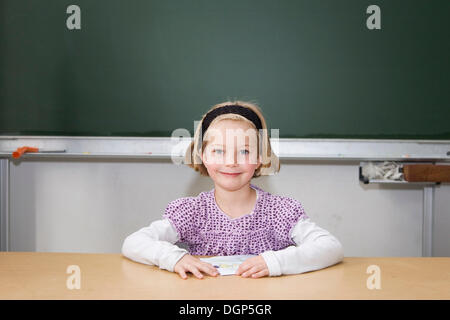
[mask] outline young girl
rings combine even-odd
[[[202,279],[203,273],[212,276],[219,274],[211,264],[202,261],[194,256],[241,255],[247,254],[256,256],[243,262],[238,269],[237,275],[254,278],[301,273],[321,269],[340,262],[343,258],[343,249],[339,241],[327,231],[319,227],[307,217],[300,202],[294,199],[271,194],[252,184],[250,179],[265,175],[270,175],[279,171],[279,161],[272,151],[264,117],[256,105],[248,102],[234,101],[216,105],[204,115],[196,130],[194,138],[186,153],[185,163],[203,175],[208,176],[213,180],[215,187],[210,191],[202,192],[196,197],[186,197],[177,199],[169,203],[162,219],[156,221],[125,238],[122,249],[123,255],[137,262],[152,265],[177,273],[185,280],[189,272]],[[175,246],[178,241],[188,244],[188,250]]]

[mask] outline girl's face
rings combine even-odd
[[[209,175],[215,183],[224,189],[231,191],[238,190],[249,183],[255,171],[260,165],[260,157],[258,156],[257,139],[257,132],[252,125],[244,121],[225,119],[217,122],[210,126],[205,136],[207,143],[202,155],[202,160],[207,170]]]

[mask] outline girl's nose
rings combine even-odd
[[[225,165],[230,166],[234,166],[238,164],[237,160],[237,156],[236,152],[228,152],[230,153],[226,153],[225,161]]]

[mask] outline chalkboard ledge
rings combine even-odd
[[[177,163],[181,163],[182,157],[192,138],[148,137],[81,137],[59,136],[0,136],[0,158],[12,158],[12,153],[21,147],[27,146],[39,148],[39,152],[33,153],[24,153],[21,158],[49,157],[54,158],[105,158],[118,159],[122,158],[137,159],[172,159]],[[316,161],[325,160],[376,161],[439,161],[450,162],[450,141],[418,140],[374,140],[352,139],[297,139],[283,138],[277,139],[271,138],[272,147],[275,153],[282,160],[312,160]]]

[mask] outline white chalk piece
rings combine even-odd
[[[365,164],[362,168],[362,175],[366,178],[370,180],[375,180],[377,179],[403,181],[403,174],[400,170],[402,166],[401,164],[394,162],[386,161],[381,163],[374,163],[370,162]]]

